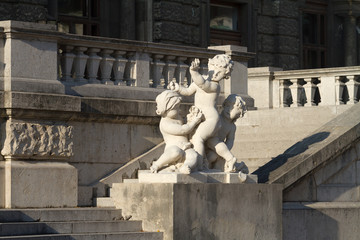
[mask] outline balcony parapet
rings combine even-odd
[[[134,91],[133,87],[149,89],[152,101],[160,90],[166,88],[170,81],[175,81],[185,86],[191,84],[191,79],[188,68],[193,58],[199,58],[201,62],[201,73],[207,74],[207,60],[217,54],[227,53],[229,49],[220,47],[209,49],[194,47],[128,40],[70,34],[58,32],[55,25],[9,21],[0,21],[0,80],[4,81],[2,90],[8,91],[50,93],[95,97],[120,97],[124,91]],[[232,75],[233,81],[222,90],[227,94],[234,93],[247,94],[247,85],[243,83],[245,77]],[[231,54],[235,62],[240,62],[244,68],[240,69],[241,74],[247,76],[247,61],[250,55],[243,49],[236,51],[231,48]],[[240,83],[237,79],[243,79]]]
[[[360,66],[355,66],[351,67],[326,68],[316,69],[312,69],[284,71],[280,68],[265,67],[259,68],[248,68],[249,90],[249,95],[255,99],[255,107],[260,108],[304,107],[317,106],[326,106],[348,104],[354,104],[358,102],[360,97]]]

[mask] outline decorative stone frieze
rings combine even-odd
[[[0,153],[6,158],[25,159],[58,159],[67,158],[73,155],[73,127],[65,125],[51,125],[35,123],[30,123],[14,122],[10,120],[5,124],[5,139],[3,148]]]

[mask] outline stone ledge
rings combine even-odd
[[[171,172],[167,172],[151,173],[150,170],[139,170],[138,175],[139,183],[180,183],[184,184],[191,183],[257,183],[257,175],[249,175],[241,173],[226,173],[211,169],[211,170],[199,172],[194,172],[190,174],[186,174]]]

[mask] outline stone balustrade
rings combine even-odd
[[[258,68],[249,68],[248,72],[249,88],[249,95],[255,99],[255,107],[259,108],[304,107],[349,104],[354,104],[358,102],[360,97],[360,66],[352,67],[328,68],[284,71],[279,68],[266,67]]]
[[[76,40],[73,35],[63,34],[59,40],[59,79],[64,82],[70,82],[76,84],[98,84],[158,88],[165,89],[170,81],[175,81],[183,85],[187,86],[191,81],[190,75],[188,71],[189,65],[194,58],[200,58],[201,62],[201,70],[203,74],[207,74],[207,62],[210,57],[223,52],[222,51],[210,50],[205,49],[144,42],[121,40],[84,36],[76,36]]]

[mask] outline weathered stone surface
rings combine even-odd
[[[188,240],[207,239],[211,240],[220,239],[282,239],[281,222],[281,208],[282,204],[281,189],[280,185],[240,184],[165,184],[120,183],[113,185],[111,195],[114,200],[116,207],[123,209],[123,215],[132,215],[132,219],[142,219],[144,231],[164,231],[164,240],[190,239]]]
[[[278,0],[274,1],[262,1],[258,4],[261,4],[261,13],[264,15],[277,16],[288,17],[292,17],[297,18],[299,14],[299,2],[301,1],[283,0]]]
[[[298,19],[280,18],[276,18],[277,33],[280,35],[297,36],[301,35],[300,34],[299,23],[297,20]]]
[[[47,1],[41,0],[31,0],[27,1],[25,0],[19,1],[3,0],[0,4],[0,20],[13,20],[33,22],[44,21],[46,20],[47,8],[46,10]]]
[[[38,158],[67,158],[73,155],[73,127],[65,125],[53,125],[33,123],[27,123],[7,121],[5,126],[6,134],[4,145],[1,154],[6,157],[25,159],[33,158],[37,159]]]
[[[332,203],[328,202],[324,203],[314,203],[310,204],[302,203],[289,203],[284,203],[283,212],[283,239],[291,240],[306,239],[357,239],[360,234],[360,230],[358,227],[358,223],[360,220],[360,207],[358,202],[347,203],[338,203],[340,202]]]
[[[300,47],[300,42],[299,38],[295,37],[283,36],[279,36],[278,39],[278,49],[279,53],[283,53],[290,54],[298,55]]]
[[[258,16],[258,33],[273,34],[277,31],[276,30],[275,18],[267,16]]]
[[[278,66],[284,69],[292,70],[300,68],[299,67],[299,63],[300,63],[298,55],[279,54],[278,57]]]
[[[6,185],[5,207],[9,208],[54,207],[73,207],[77,206],[78,183],[77,182],[77,170],[72,166],[67,163],[52,162],[18,161],[8,160],[10,161],[5,161],[6,167],[5,187]]]

